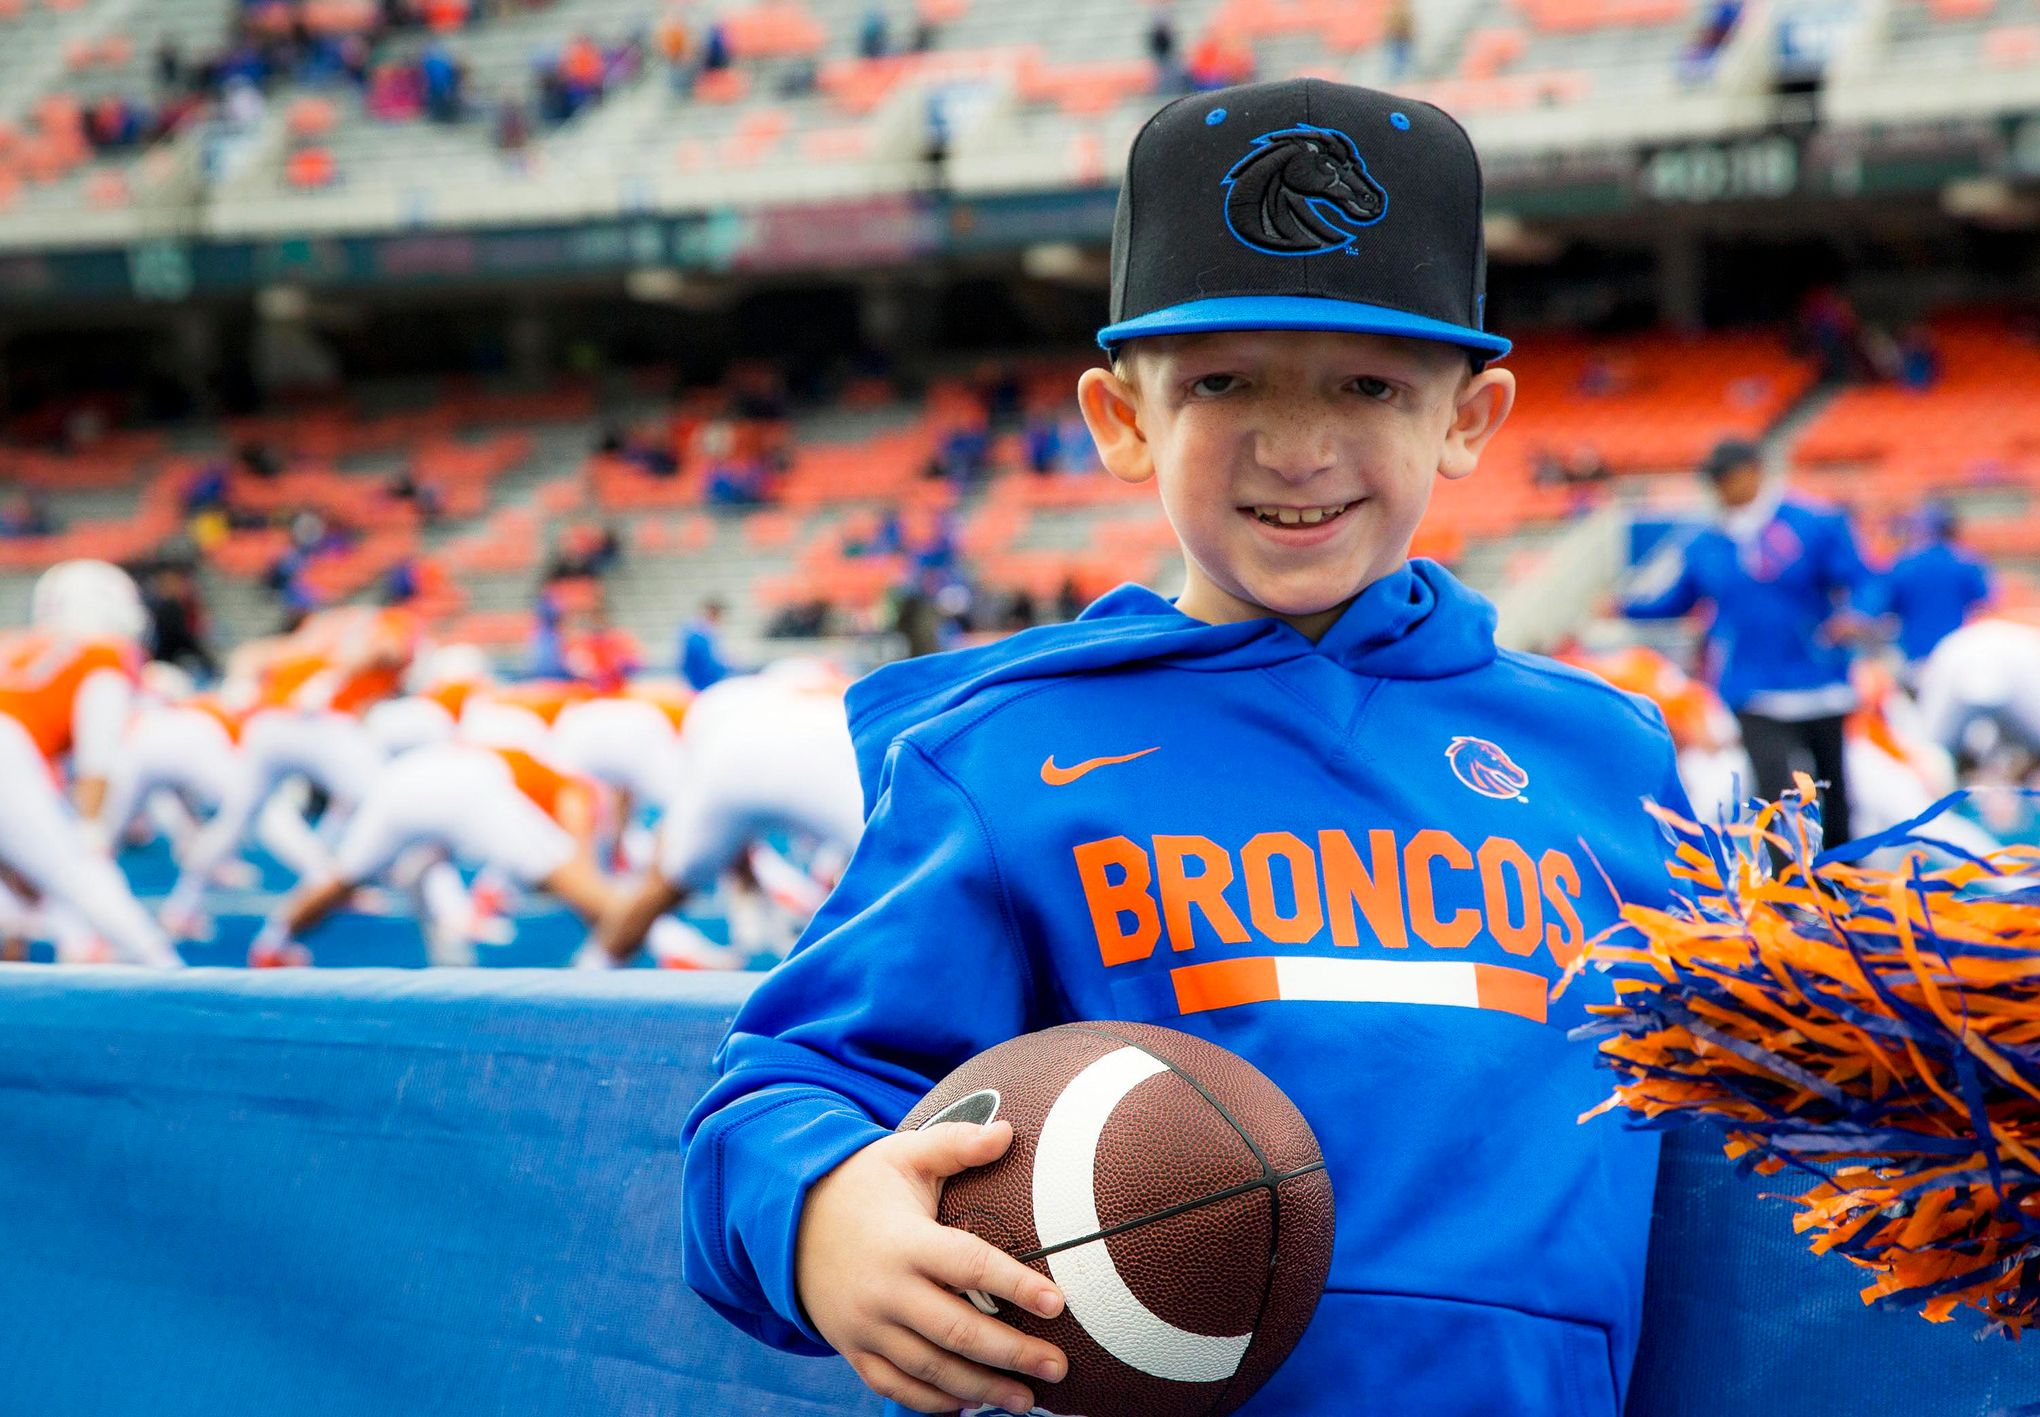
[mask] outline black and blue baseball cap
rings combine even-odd
[[[1485,282],[1482,180],[1478,158],[1464,129],[1444,111],[1420,101],[1317,78],[1236,86],[1177,99],[1155,113],[1134,139],[1116,209],[1109,323],[1097,336],[1104,349],[1143,336],[1241,329],[1337,330],[1428,339],[1465,348],[1479,362],[1502,356],[1511,342],[1483,329]]]

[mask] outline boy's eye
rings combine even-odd
[[[1206,396],[1220,395],[1236,388],[1239,382],[1238,376],[1225,373],[1203,375],[1193,381],[1190,387],[1193,393]]]
[[[1351,387],[1364,397],[1377,400],[1385,400],[1393,396],[1395,389],[1394,385],[1383,379],[1373,376],[1360,376],[1352,381]]]

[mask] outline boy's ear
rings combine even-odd
[[[1092,367],[1080,377],[1078,392],[1081,412],[1108,473],[1124,482],[1137,485],[1153,477],[1155,468],[1150,446],[1139,424],[1138,391],[1108,369]]]
[[[1507,418],[1515,400],[1516,384],[1512,369],[1490,367],[1473,376],[1459,390],[1438,467],[1440,476],[1456,480],[1474,472],[1482,451]]]

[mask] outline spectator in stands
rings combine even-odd
[[[436,37],[419,56],[418,66],[426,114],[435,121],[443,123],[457,122],[463,115],[463,76],[461,66],[444,41]]]
[[[982,479],[988,469],[991,442],[988,427],[981,420],[958,423],[946,432],[939,442],[932,471],[962,489],[973,487]]]
[[[702,45],[701,70],[705,73],[719,72],[731,67],[732,55],[726,28],[719,19],[709,24],[704,34]]]
[[[498,104],[494,129],[494,140],[497,150],[510,158],[513,166],[522,171],[528,164],[527,151],[530,135],[530,125],[524,103],[516,96],[507,96]]]
[[[1065,576],[1056,594],[1054,609],[1057,619],[1064,622],[1073,621],[1080,615],[1086,604],[1086,599],[1081,592],[1073,576]]]
[[[1903,388],[1916,392],[1926,392],[1939,380],[1941,364],[1938,348],[1930,330],[1922,325],[1912,325],[1897,340],[1894,379]]]
[[[173,91],[183,86],[185,76],[182,52],[174,38],[166,35],[160,39],[154,57],[156,80],[160,88]]]
[[[241,445],[237,452],[238,470],[252,477],[264,481],[272,481],[282,469],[281,460],[271,446],[259,441],[251,441]]]
[[[1014,592],[1008,599],[995,628],[1001,631],[1010,633],[1034,627],[1039,623],[1039,612],[1033,595],[1023,588]]]
[[[890,628],[904,639],[906,657],[918,657],[937,652],[943,647],[941,616],[936,600],[941,581],[939,573],[924,572],[907,580],[894,592],[889,607]]]
[[[1992,599],[1990,573],[1980,561],[1959,546],[1959,522],[1953,510],[1942,504],[1931,504],[1914,519],[1915,545],[1883,576],[1882,607],[1897,620],[1896,643],[1906,662],[1907,677],[1914,675],[1939,642]]]
[[[817,638],[834,633],[834,610],[825,599],[815,599],[795,603],[780,609],[769,623],[764,633],[772,638]]]
[[[1178,39],[1173,12],[1165,5],[1158,5],[1151,19],[1147,36],[1147,49],[1156,71],[1156,92],[1165,94],[1180,92],[1185,86],[1186,77],[1178,59]]]
[[[860,22],[857,41],[857,52],[860,57],[867,60],[884,58],[890,50],[890,38],[887,20],[881,7],[875,4],[867,7]]]
[[[251,133],[260,126],[266,113],[266,101],[256,82],[244,75],[237,75],[228,80],[223,89],[223,110],[229,125],[245,133]]]
[[[1711,72],[1717,54],[1733,33],[1743,11],[1743,0],[1714,0],[1708,6],[1701,25],[1688,44],[1681,59],[1680,70],[1682,77],[1691,82],[1706,78]]]
[[[613,526],[582,524],[567,529],[546,568],[543,579],[548,583],[563,581],[599,578],[610,570],[621,555],[621,542]]]
[[[642,649],[634,635],[609,621],[606,597],[598,590],[564,618],[561,640],[561,661],[569,676],[606,694],[620,690],[642,667]]]
[[[703,603],[698,615],[682,625],[677,657],[677,675],[694,690],[701,691],[729,676],[731,671],[723,656],[720,640],[720,630],[725,611],[723,601],[711,598]]]
[[[1830,381],[1853,381],[1863,377],[1868,370],[1863,345],[1863,328],[1852,304],[1839,288],[1822,285],[1809,291],[1801,303],[1798,314],[1801,336],[1819,364],[1823,378]]]
[[[669,5],[662,13],[654,34],[660,58],[666,66],[669,81],[674,92],[684,95],[691,93],[695,76],[694,36],[683,12],[677,5]]]
[[[1408,0],[1392,0],[1385,12],[1383,20],[1383,44],[1388,76],[1392,79],[1401,79],[1409,74],[1413,58],[1415,37],[1415,24],[1412,6]]]
[[[203,464],[194,472],[181,493],[181,504],[186,515],[195,515],[211,509],[224,508],[227,502],[228,480],[228,467],[223,461],[212,460]]]
[[[605,57],[601,49],[589,35],[581,32],[568,42],[556,61],[565,118],[571,118],[583,108],[601,97],[605,71]]]
[[[212,678],[220,672],[218,663],[207,643],[207,617],[192,567],[183,561],[165,561],[153,566],[144,582],[144,602],[151,624],[149,642],[152,658],[175,663],[197,677]]]
[[[1214,26],[1194,48],[1188,63],[1188,76],[1191,84],[1196,90],[1207,91],[1248,82],[1253,79],[1255,63],[1252,51],[1240,37],[1229,30]]]
[[[1061,452],[1060,420],[1050,414],[1038,412],[1029,416],[1024,425],[1022,435],[1023,456],[1029,471],[1038,476],[1045,476],[1057,470]]]
[[[436,524],[443,510],[443,498],[437,486],[430,482],[420,482],[411,468],[406,467],[393,474],[385,485],[385,491],[392,499],[410,504],[416,509],[421,523],[428,527]]]
[[[7,496],[4,502],[0,502],[0,538],[13,539],[54,535],[59,529],[42,491],[31,488],[20,488]]]
[[[1850,647],[1874,637],[1874,623],[1864,611],[1875,607],[1878,589],[1846,517],[1788,499],[1766,482],[1757,445],[1733,438],[1718,444],[1702,467],[1720,511],[1715,523],[1698,531],[1664,566],[1672,573],[1668,583],[1635,588],[1624,612],[1637,619],[1679,618],[1705,603],[1713,610],[1708,640],[1719,661],[1718,690],[1739,721],[1761,796],[1776,800],[1793,785],[1794,772],[1805,770],[1820,784],[1825,843],[1831,847],[1851,839],[1850,805],[1843,750],[1845,720],[1858,701],[1850,679]]]

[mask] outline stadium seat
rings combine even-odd
[[[2040,25],[2020,24],[2000,26],[1985,32],[1980,43],[1980,50],[1985,62],[1996,67],[2023,68],[2040,62]]]
[[[285,161],[285,177],[291,186],[301,190],[329,187],[337,177],[337,167],[332,151],[322,146],[305,146],[291,153]]]

